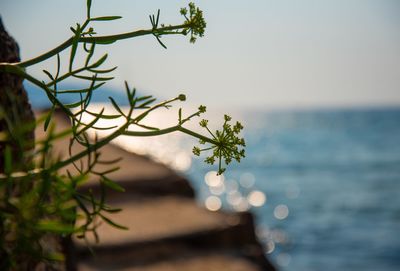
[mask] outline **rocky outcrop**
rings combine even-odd
[[[0,72],[0,132],[6,132],[7,136],[6,140],[0,140],[0,173],[4,172],[4,152],[7,145],[11,146],[13,162],[13,170],[19,170],[29,168],[29,150],[33,148],[34,138],[34,115],[28,100],[27,94],[22,84],[23,79],[15,75],[7,73]],[[16,42],[7,32],[4,27],[0,17],[0,62],[16,63],[20,61],[19,48]]]

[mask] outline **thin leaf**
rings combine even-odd
[[[120,208],[112,208],[108,206],[103,206],[103,210],[109,213],[117,213],[122,211],[124,209]]]
[[[105,222],[114,227],[124,230],[128,230],[130,229],[126,227],[118,224],[114,222],[110,219],[106,217],[100,213],[99,214],[99,215]]]
[[[107,82],[102,82],[98,84],[93,86],[93,88],[79,89],[64,90],[60,90],[59,89],[58,94],[73,93],[85,93],[91,90],[93,91],[99,88]]]
[[[43,70],[44,73],[53,81],[54,81],[54,77],[50,74],[51,73],[46,70]]]
[[[114,77],[95,77],[95,78],[92,76],[85,76],[77,75],[73,75],[73,77],[78,78],[83,80],[98,81],[106,81],[114,79]]]
[[[90,213],[88,209],[87,210],[86,206],[79,195],[77,195],[74,197],[79,206],[83,211],[88,218],[90,217]]]
[[[97,77],[97,74],[95,74],[92,81],[87,93],[86,98],[85,96],[85,101],[84,108],[82,109],[86,109],[88,107],[91,100],[93,91],[93,87],[95,86],[95,82]]]
[[[119,115],[107,115],[101,114],[101,117],[99,118],[106,119],[116,119],[122,117]],[[91,111],[84,111],[90,115],[97,117],[99,114],[100,113],[89,112]],[[102,109],[101,113],[103,111]]]
[[[135,118],[135,120],[136,124],[146,117],[149,113],[150,112],[145,112],[141,114]]]
[[[152,16],[153,15],[149,15],[149,18],[152,25],[153,29],[156,28],[154,20],[154,15]]]
[[[158,36],[155,36],[160,45],[165,49],[167,49],[166,45],[162,42]]]
[[[92,0],[87,0],[87,18],[90,19],[90,12],[91,8]]]
[[[104,177],[104,175],[106,175],[119,170],[121,168],[119,167],[116,167],[112,168],[108,170],[101,172],[92,171],[93,175],[94,174],[100,175]]]
[[[80,135],[81,134],[92,127],[100,118],[105,109],[103,107],[101,111],[89,124],[85,124],[85,127],[77,132],[76,135]],[[81,124],[83,124],[82,122]]]
[[[74,108],[79,106],[84,103],[84,101],[80,101],[78,102],[67,104],[63,105],[68,108]]]
[[[97,161],[99,165],[100,164],[104,164],[108,165],[109,164],[113,164],[118,162],[122,160],[124,158],[120,157],[115,159],[109,160],[99,160]]]
[[[78,44],[81,33],[80,25],[78,24],[77,23],[77,28],[74,36],[72,42],[70,58],[69,66],[69,70],[71,73],[72,69],[74,58],[76,54]]]
[[[133,88],[132,93],[131,91],[132,99],[133,100],[136,95],[136,88]]]
[[[90,72],[103,74],[104,73],[108,73],[113,71],[118,68],[117,67],[117,66],[114,67],[109,69],[97,70],[99,69],[92,69],[90,68],[88,69]]]
[[[128,101],[131,103],[133,97],[131,92],[130,91],[129,86],[127,82],[128,81],[123,82],[125,83],[126,93],[127,93]]]
[[[84,50],[86,53],[90,53],[90,49],[87,48],[87,42],[84,42],[83,45]]]
[[[158,9],[157,16],[156,20],[155,25],[158,26],[160,14],[160,9]]]
[[[101,182],[106,186],[112,189],[113,190],[120,192],[125,192],[125,190],[122,186],[108,178],[106,176],[102,176]]]
[[[139,105],[138,108],[147,108],[148,106],[149,105],[155,101],[157,99],[153,98],[155,99],[152,99],[143,103],[144,104]]]
[[[121,16],[100,16],[102,17],[98,17],[90,18],[91,21],[108,21],[120,19],[123,17]]]
[[[61,55],[57,54],[57,69],[55,79],[56,82],[59,76],[60,70],[60,56]],[[55,83],[55,90],[57,86]]]
[[[89,62],[92,57],[94,53],[95,45],[95,43],[93,42],[89,50],[88,55],[85,62],[85,67],[87,67],[89,63]]]
[[[136,101],[141,101],[152,98],[154,96],[150,95],[149,96],[145,96],[137,98]]]
[[[108,56],[108,54],[106,54],[101,57],[101,58],[91,65],[90,65],[89,69],[90,67],[91,69],[99,67],[100,65],[104,63]]]
[[[104,127],[92,126],[91,128],[95,129],[96,130],[109,130],[114,129],[118,127],[118,125],[114,125],[112,126]]]
[[[46,119],[44,123],[44,131],[47,131],[48,126],[52,117],[52,113],[53,114],[55,109],[55,105],[53,105],[50,111],[47,115]]]
[[[125,116],[125,115],[121,109],[112,97],[109,97],[110,100],[115,109],[122,115]]]

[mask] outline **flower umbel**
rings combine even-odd
[[[185,35],[189,33],[190,35],[190,42],[193,43],[197,40],[197,37],[203,37],[206,26],[206,23],[203,16],[203,12],[191,2],[190,4],[189,2],[189,10],[186,8],[181,8],[180,12],[182,16],[184,16],[186,20],[185,24],[189,27],[183,31]]]
[[[230,123],[231,117],[225,114],[224,118],[224,122],[222,131],[217,130],[214,134],[208,127],[208,121],[203,119],[199,123],[201,127],[205,128],[212,137],[214,142],[207,142],[212,145],[202,149],[198,147],[193,147],[193,153],[198,156],[200,152],[207,151],[212,151],[212,154],[205,158],[205,162],[209,164],[213,164],[218,160],[218,175],[222,174],[226,169],[223,164],[227,165],[231,163],[232,159],[234,159],[238,162],[245,157],[245,140],[239,137],[239,134],[243,128],[242,124],[239,122],[232,126]],[[200,140],[200,144],[204,145],[204,141]]]

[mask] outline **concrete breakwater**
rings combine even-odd
[[[126,189],[125,193],[107,190],[107,203],[113,207],[122,208],[121,212],[109,215],[114,221],[129,228],[129,230],[120,230],[103,223],[99,226],[97,231],[101,241],[96,243],[94,239],[88,239],[90,250],[85,242],[74,240],[75,244],[73,252],[77,270],[87,271],[94,270],[137,270],[156,271],[183,270],[187,271],[208,270],[216,270],[220,271],[229,270],[239,271],[243,270],[275,270],[266,257],[263,248],[256,238],[252,213],[247,212],[237,213],[220,211],[212,212],[196,204],[195,193],[188,180],[164,165],[154,162],[146,157],[127,152],[119,147],[109,144],[102,149],[102,153],[110,160],[117,158],[123,158],[115,165],[121,168],[108,176]],[[68,128],[69,122],[61,113],[55,112],[53,121],[57,124],[57,130],[62,130]],[[54,149],[55,154],[66,155],[68,151],[68,139],[62,139],[55,144]],[[94,179],[88,181],[81,190],[91,190],[94,194],[99,193],[98,182]],[[44,134],[42,127],[38,127],[36,133],[38,138],[43,138]],[[71,152],[79,152],[79,147],[75,146]],[[73,165],[65,170],[74,171]],[[97,170],[101,171],[101,164]]]

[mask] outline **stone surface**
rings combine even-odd
[[[223,271],[227,270],[232,271],[259,271],[263,270],[261,267],[250,260],[240,256],[227,253],[223,251],[209,251],[205,253],[200,251],[191,251],[191,253],[183,253],[169,259],[146,264],[134,264],[129,267],[123,263],[116,267],[121,271],[201,271],[205,270],[210,271]],[[108,270],[115,270],[116,265],[108,265],[106,262],[101,265],[97,262],[87,262],[80,265],[80,270],[83,271]]]
[[[185,266],[191,262],[176,261],[176,256],[189,254],[198,265],[201,261],[197,257],[202,258],[204,253],[209,257],[216,256],[209,251],[217,250],[226,256],[217,261],[215,257],[213,263],[216,267],[225,262],[227,254],[232,258],[244,258],[248,260],[236,260],[240,262],[246,262],[264,270],[275,270],[264,257],[262,248],[258,243],[255,236],[252,216],[248,213],[235,213],[211,212],[197,205],[192,199],[175,196],[133,199],[129,200],[123,199],[119,202],[111,202],[112,207],[120,207],[124,210],[110,217],[116,222],[129,228],[124,232],[104,223],[97,229],[100,237],[100,243],[95,243],[94,238],[88,238],[88,242],[94,254],[86,247],[86,243],[81,240],[77,242],[78,257],[86,267],[99,268],[93,270],[121,270],[118,268],[138,266],[131,270],[142,270],[139,268],[150,268],[145,270],[164,270],[161,268],[177,268],[177,270],[184,270]],[[232,270],[227,267],[220,270]],[[113,266],[114,269],[110,268],[104,266]]]
[[[88,241],[95,247],[127,246],[132,244],[152,241],[173,236],[184,236],[198,232],[224,229],[240,223],[241,216],[234,214],[226,214],[219,212],[212,212],[200,207],[192,200],[184,197],[169,196],[167,197],[161,197],[143,198],[139,200],[133,200],[117,203],[111,202],[110,205],[117,208],[123,208],[121,212],[107,216],[114,221],[129,228],[129,230],[121,230],[104,223],[98,229],[98,233],[100,237],[100,244],[94,244],[94,239]]]

